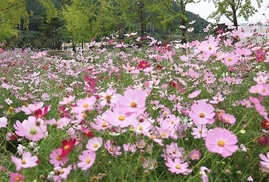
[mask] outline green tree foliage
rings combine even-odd
[[[24,26],[27,26],[28,22],[28,19],[29,15],[25,7],[25,3],[27,3],[23,0],[3,0],[1,1],[0,10],[0,42],[4,41],[8,41],[6,39],[13,37],[17,37],[18,33],[18,25],[20,25],[23,23]]]
[[[237,19],[240,17],[242,17],[247,21],[249,17],[250,17],[256,13],[258,11],[256,7],[254,6],[253,5],[253,1],[251,0],[213,0],[213,2],[216,8],[218,8],[207,18],[213,18],[218,22],[222,16],[224,16],[231,21],[236,28],[238,27],[238,23]],[[264,0],[256,0],[258,6],[260,9],[262,1]]]
[[[182,43],[186,43],[187,42],[186,25],[187,21],[188,23],[188,19],[186,15],[186,8],[187,4],[200,2],[200,0],[163,0],[161,1],[160,2],[161,10],[162,10],[159,16],[164,27],[171,27],[175,30],[180,29],[180,30],[182,37]],[[178,25],[180,24],[181,26],[179,27]]]

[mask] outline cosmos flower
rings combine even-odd
[[[223,128],[215,128],[211,130],[210,131],[205,138],[205,144],[208,150],[211,152],[220,154],[221,156],[225,158],[232,155],[238,148],[237,144],[236,146],[237,141],[238,143],[237,136],[228,130]]]

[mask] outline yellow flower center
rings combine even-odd
[[[121,115],[117,118],[121,121],[122,121],[126,118],[122,115]]]
[[[69,145],[65,145],[64,148],[64,150],[68,150],[70,146]]]
[[[84,105],[83,103],[83,107],[86,108],[89,106],[86,102]]]
[[[165,138],[167,136],[166,133],[165,134],[164,132],[160,135]]]
[[[218,144],[220,147],[224,147],[225,146],[225,142],[223,140],[219,140],[218,143]]]
[[[103,127],[107,127],[107,123],[104,123],[103,121],[102,126]]]
[[[140,126],[137,128],[141,131],[144,129],[142,128],[144,127]]]
[[[96,148],[100,145],[97,144],[94,144],[93,147]]]
[[[131,107],[135,108],[136,106],[137,108],[137,104],[135,102],[131,102]]]
[[[60,161],[61,159],[60,155],[59,157],[58,155],[56,158],[57,161]]]
[[[199,114],[200,118],[206,117],[205,116],[205,114],[203,113],[201,113]]]
[[[178,163],[175,167],[177,168],[175,169],[181,169],[181,167]]]
[[[232,58],[230,56],[227,60],[230,62],[231,60],[232,62]]]
[[[91,161],[91,159],[90,158],[86,158],[86,163],[90,163]]]
[[[15,180],[19,182],[20,180],[21,182],[21,180],[20,176],[16,176]]]
[[[21,164],[26,164],[26,160],[24,159],[22,159],[21,162]]]

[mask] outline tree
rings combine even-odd
[[[99,30],[98,30],[96,25],[96,21],[100,7],[98,6],[100,5],[98,0],[87,0],[83,1],[79,0],[72,0],[70,4],[71,5],[65,5],[62,11],[63,18],[66,24],[67,30],[71,33],[72,37],[72,41],[76,42],[74,43],[79,43],[88,42],[97,34]]]
[[[162,23],[166,28],[167,26],[171,27],[171,26],[177,29],[179,28],[177,24],[174,22],[179,20],[181,23],[180,29],[182,37],[182,43],[186,43],[187,42],[186,27],[186,23],[188,22],[188,18],[186,16],[186,8],[187,4],[200,2],[200,0],[162,0],[161,3],[162,10],[160,15],[161,21],[162,19]]]
[[[213,0],[213,2],[216,8],[218,8],[207,18],[213,18],[218,22],[222,16],[224,16],[231,21],[236,28],[238,28],[238,23],[237,19],[240,17],[242,17],[247,21],[249,17],[250,17],[255,14],[258,10],[252,5],[253,1],[251,0]],[[260,9],[262,1],[264,0],[256,0],[258,6]]]
[[[0,11],[0,42],[5,41],[6,41],[6,39],[13,37],[17,37],[19,29],[18,30],[18,25],[22,25],[22,21],[24,26],[27,26],[28,22],[28,19],[29,15],[27,11],[26,12],[25,3],[27,3],[23,0],[6,0],[1,2]],[[23,18],[23,22],[22,20],[21,18]]]

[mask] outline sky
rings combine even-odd
[[[207,18],[212,12],[216,10],[216,9],[214,6],[213,2],[210,3],[202,1],[199,3],[193,3],[187,4],[186,9],[187,10],[199,15],[203,18],[207,20],[212,23],[215,23],[215,20],[211,19],[207,19]],[[249,21],[245,21],[244,18],[239,18],[238,21],[239,24],[244,23],[255,23],[260,22],[264,23],[266,21],[266,17],[268,17],[269,19],[269,9],[265,10],[266,5],[269,3],[268,0],[262,0],[265,1],[261,4],[261,8],[259,8],[257,13],[250,18],[249,17]],[[223,17],[222,16],[219,23],[231,23],[227,18]],[[251,0],[251,1],[256,8],[258,8],[256,1],[257,0]],[[264,12],[265,16],[263,14]]]

